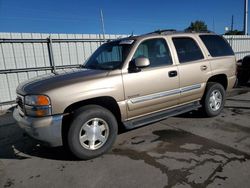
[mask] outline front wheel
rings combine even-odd
[[[211,117],[219,115],[223,108],[225,103],[225,91],[224,87],[220,84],[211,82],[212,83],[208,83],[207,86],[204,96],[202,100],[202,110],[207,117]]]
[[[112,146],[114,142],[117,135],[118,126],[116,119],[112,113],[108,110],[100,106],[94,105],[89,105],[79,109],[76,113],[72,123],[69,129],[68,136],[68,145],[70,150],[76,157],[80,159],[85,159],[83,160],[94,158],[108,151]]]

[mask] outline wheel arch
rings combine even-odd
[[[214,75],[207,80],[207,83],[212,82],[220,83],[224,88],[226,90],[227,90],[228,84],[227,75],[225,74],[217,74],[219,75]]]
[[[121,118],[121,112],[119,106],[114,98],[109,96],[105,96],[101,97],[98,97],[90,99],[79,101],[72,104],[65,108],[64,113],[65,114],[67,114],[63,117],[62,126],[62,130],[61,128],[63,140],[63,144],[67,144],[65,142],[65,138],[67,137],[67,133],[69,129],[71,121],[73,120],[73,113],[78,109],[81,107],[88,105],[98,105],[107,109],[114,115],[117,121],[118,125],[122,125]]]

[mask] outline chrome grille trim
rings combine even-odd
[[[16,101],[18,109],[18,110],[20,114],[20,115],[24,115],[25,110],[24,107],[25,103],[24,105],[24,97],[18,94],[17,95]]]

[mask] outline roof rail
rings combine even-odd
[[[178,31],[174,29],[164,29],[162,30],[157,30],[146,34],[146,35],[149,34],[164,34],[179,33],[215,33],[212,31],[206,30],[197,32],[193,30],[190,30]]]
[[[174,29],[162,29],[164,30],[158,29],[160,30],[157,30],[146,34],[155,34],[153,33],[160,34],[169,33],[173,33],[177,31]]]

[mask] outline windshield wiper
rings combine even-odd
[[[88,69],[92,69],[101,70],[106,69],[104,68],[99,66],[93,65],[85,66],[87,65],[82,65],[82,68]]]
[[[90,66],[82,65],[81,68],[88,69],[98,69],[98,67],[91,65]]]

